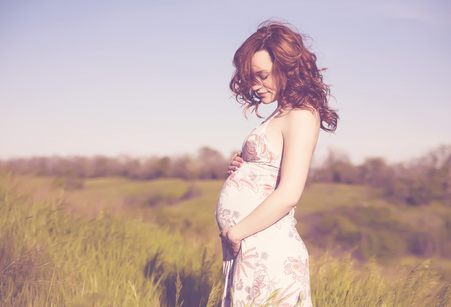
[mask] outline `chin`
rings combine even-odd
[[[274,102],[276,100],[263,99],[260,101],[264,104],[270,104]]]

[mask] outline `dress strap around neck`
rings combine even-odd
[[[262,124],[266,125],[268,123],[280,112],[277,110],[275,110],[272,114],[265,119]]]

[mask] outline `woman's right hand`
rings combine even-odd
[[[240,167],[241,167],[244,160],[241,158],[242,152],[237,152],[232,158],[229,164],[228,171],[228,172],[226,173],[231,174]]]
[[[231,250],[234,258],[237,256],[240,250],[241,246],[241,239],[236,238],[231,235],[230,234],[231,227],[227,227],[222,230],[219,235],[221,238],[221,242]]]

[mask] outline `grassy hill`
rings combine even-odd
[[[133,181],[121,178],[79,179],[20,176],[2,173],[0,178],[0,300],[2,306],[180,306],[182,301],[184,306],[218,306],[217,295],[221,290],[221,254],[214,211],[222,181],[205,181],[191,182],[174,179],[147,181]],[[390,203],[383,199],[378,191],[367,187],[332,184],[311,184],[307,189],[297,208],[298,228],[311,252],[311,272],[312,294],[315,306],[445,306],[451,302],[451,286],[446,281],[449,264],[439,251],[434,250],[429,256],[412,253],[409,243],[400,244],[422,233],[430,233],[433,238],[447,235],[446,209],[439,205],[428,208],[412,208]],[[439,273],[433,268],[438,266]]]

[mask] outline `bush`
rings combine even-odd
[[[433,255],[437,251],[436,241],[431,234],[414,229],[409,225],[392,218],[390,209],[385,207],[344,207],[319,213],[315,213],[310,217],[304,219],[311,222],[309,231],[303,237],[314,245],[324,248],[339,248],[344,251],[349,250],[354,250],[353,254],[361,259],[367,259],[373,256],[380,260],[385,261],[397,256],[402,256],[408,254],[412,254],[425,257]]]

